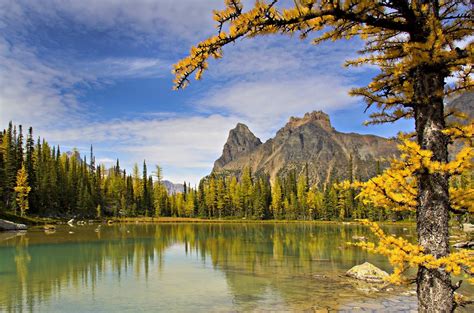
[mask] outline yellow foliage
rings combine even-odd
[[[351,182],[345,181],[337,185],[340,189],[359,188],[360,192],[358,198],[366,204],[372,204],[384,209],[397,210],[416,210],[418,205],[417,173],[424,171],[443,173],[452,177],[449,192],[452,211],[461,213],[465,212],[474,213],[474,183],[468,178],[472,175],[474,151],[471,145],[464,146],[450,162],[438,162],[432,160],[432,151],[424,150],[407,135],[399,135],[401,158],[391,161],[391,166],[382,173],[366,182]],[[390,283],[399,284],[404,282],[403,274],[408,268],[422,266],[429,269],[439,269],[459,276],[463,270],[472,277],[468,281],[474,284],[474,252],[466,250],[457,251],[440,258],[424,252],[421,246],[413,244],[402,238],[386,235],[377,224],[366,220],[362,220],[363,224],[370,226],[371,231],[378,237],[379,241],[377,245],[371,242],[362,242],[353,244],[371,252],[384,255],[394,267],[393,273],[389,278]],[[464,126],[448,127],[444,132],[452,141],[462,139],[472,140],[472,123]]]
[[[29,192],[31,191],[31,187],[29,187],[28,182],[28,176],[25,167],[24,163],[18,172],[17,175],[16,187],[15,185],[14,190],[16,192],[17,196],[17,203],[20,209],[20,212],[21,216],[24,216],[26,212],[29,208],[28,197]]]
[[[455,275],[460,275],[462,271],[472,276],[474,273],[474,252],[467,250],[461,250],[452,253],[444,257],[437,258],[430,254],[426,254],[421,246],[413,244],[400,237],[398,238],[390,235],[386,235],[380,227],[375,222],[371,222],[367,220],[361,220],[362,223],[369,226],[372,232],[376,235],[379,240],[377,245],[371,242],[349,243],[352,245],[360,247],[370,252],[380,254],[386,256],[394,269],[393,273],[389,276],[388,281],[394,284],[400,284],[405,282],[403,274],[408,268],[421,266],[431,269],[439,269]],[[470,277],[469,282],[474,283],[474,279]]]
[[[409,210],[415,211],[418,204],[417,173],[424,171],[444,173],[450,176],[453,181],[456,177],[473,170],[474,150],[472,146],[464,146],[451,161],[447,162],[432,161],[433,152],[421,149],[418,144],[405,135],[400,135],[399,139],[402,143],[398,146],[401,153],[400,159],[392,160],[390,167],[381,174],[365,182],[356,182],[350,183],[346,181],[339,184],[339,188],[346,189],[351,188],[359,188],[360,192],[357,197],[365,204],[372,204],[381,208],[397,211]],[[474,187],[470,184],[463,186],[457,186],[452,183],[449,190],[452,209],[458,212],[467,212],[474,213]],[[449,127],[443,132],[453,140],[465,138],[472,139],[472,123],[465,126]]]
[[[468,5],[460,1],[453,4],[448,1],[440,1],[437,13],[429,4],[419,5],[416,1],[406,8],[401,5],[392,5],[390,1],[366,0],[362,1],[342,0],[295,0],[293,5],[281,4],[279,0],[256,0],[253,6],[246,10],[240,0],[225,0],[225,9],[214,11],[214,19],[217,23],[218,33],[192,47],[189,55],[174,65],[175,89],[184,88],[188,83],[188,78],[196,71],[195,79],[200,79],[204,70],[208,67],[208,58],[222,58],[222,49],[225,45],[235,42],[239,39],[271,34],[299,34],[302,40],[312,34],[314,45],[329,40],[347,39],[358,36],[365,42],[365,47],[360,52],[362,57],[346,62],[347,66],[360,66],[365,64],[376,65],[381,71],[367,87],[353,89],[351,94],[363,96],[369,106],[374,104],[382,110],[373,114],[371,123],[383,123],[413,116],[414,85],[411,73],[419,66],[446,68],[455,82],[447,85],[443,96],[473,88],[472,78],[474,51],[472,41],[463,49],[456,48],[456,43],[465,39],[474,33],[472,13]],[[425,35],[423,39],[411,38],[413,31],[413,17],[422,17]]]

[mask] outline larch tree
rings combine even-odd
[[[32,188],[28,186],[28,177],[26,169],[24,164],[23,164],[17,175],[16,186],[13,188],[16,193],[17,204],[20,210],[20,215],[23,217],[26,213],[26,212],[29,208],[29,206],[28,195]]]
[[[473,42],[468,43],[465,47],[458,47],[456,42],[465,41],[473,34],[473,14],[468,0],[295,0],[293,5],[276,0],[269,1],[259,0],[249,9],[245,11],[240,0],[227,0],[225,9],[213,12],[219,32],[191,48],[190,55],[174,65],[175,85],[177,89],[186,87],[193,72],[198,80],[208,65],[208,58],[221,58],[224,46],[240,39],[270,34],[299,34],[303,38],[314,36],[313,42],[317,44],[329,40],[358,37],[365,42],[361,58],[347,62],[347,65],[357,66],[365,64],[376,65],[380,71],[367,86],[352,90],[350,94],[362,96],[369,107],[374,106],[379,109],[372,117],[371,123],[393,122],[405,118],[415,118],[415,141],[420,151],[426,151],[429,162],[420,163],[414,174],[416,180],[414,202],[417,222],[418,242],[426,255],[430,255],[436,260],[449,256],[448,226],[449,212],[453,209],[450,199],[449,180],[451,173],[447,170],[434,170],[428,166],[433,163],[448,164],[448,144],[450,139],[446,125],[444,103],[446,96],[473,88],[472,78]],[[451,282],[450,273],[444,268],[431,267],[420,264],[417,277],[419,312],[450,312],[454,310],[454,287]],[[447,79],[453,79],[454,83],[446,85]]]

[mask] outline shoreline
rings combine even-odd
[[[330,224],[353,225],[361,224],[359,222],[354,220],[346,221],[336,221],[314,220],[265,220],[243,219],[239,219],[235,218],[231,219],[210,219],[198,218],[176,217],[124,217],[122,218],[113,218],[107,219],[107,222],[116,223],[122,223],[149,224],[172,223],[213,223],[217,224],[230,223],[228,224],[236,223],[243,224],[241,223],[258,224],[292,224],[296,223],[319,224]],[[405,225],[410,226],[415,225],[415,221],[401,221],[395,222],[387,221],[377,222],[386,225]]]
[[[180,217],[109,217],[97,219],[98,218],[88,218],[81,217],[73,219],[75,225],[78,221],[97,223],[107,223],[112,224],[116,223],[131,224],[151,224],[174,223],[193,223],[232,224],[293,224],[297,223],[314,224],[330,224],[353,225],[361,224],[359,221],[353,220],[342,221],[336,220],[277,220],[273,219],[265,220],[234,218],[215,219]],[[58,225],[65,224],[72,218],[61,218],[34,216],[21,217],[10,213],[1,213],[0,219],[4,219],[12,222],[25,224],[31,227],[49,225]],[[415,221],[380,221],[379,224],[384,225],[389,225],[412,226],[416,225]]]

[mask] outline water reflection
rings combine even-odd
[[[338,275],[352,266],[367,260],[389,271],[384,259],[354,248],[344,246],[355,235],[371,237],[363,227],[325,224],[309,224],[183,224],[137,225],[87,226],[73,228],[61,227],[52,234],[34,231],[21,236],[3,239],[0,243],[0,311],[18,312],[27,311],[69,311],[74,312],[97,311],[190,311],[244,311],[265,309],[284,310],[302,310],[327,307],[341,309],[359,300],[372,307],[383,305],[380,297],[391,298],[408,310],[413,308],[414,296],[396,296],[392,294],[368,294]],[[394,227],[389,232],[410,234],[411,230]]]

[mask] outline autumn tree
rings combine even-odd
[[[269,34],[299,34],[303,38],[314,35],[313,43],[359,36],[365,43],[361,58],[347,63],[354,66],[369,64],[377,66],[380,71],[366,87],[354,89],[351,94],[363,96],[369,107],[376,106],[380,110],[372,115],[372,123],[393,122],[403,118],[415,118],[415,141],[423,151],[430,151],[429,161],[448,163],[448,143],[444,107],[444,97],[472,88],[472,74],[473,42],[469,43],[465,48],[456,46],[457,42],[465,39],[473,33],[473,13],[467,0],[366,0],[362,1],[342,0],[295,0],[292,6],[277,0],[269,2],[258,0],[250,10],[244,10],[241,0],[227,0],[225,9],[213,13],[217,22],[218,34],[207,39],[191,49],[190,55],[174,65],[175,88],[186,87],[193,72],[198,80],[207,67],[209,57],[222,58],[222,47],[239,39]],[[423,164],[415,173],[417,181],[415,198],[418,240],[425,252],[437,259],[446,257],[449,253],[448,228],[449,213],[451,208],[449,190],[449,172],[432,171]],[[449,272],[420,265],[417,275],[419,312],[450,312],[454,310],[454,291]],[[455,78],[455,84],[446,85],[447,78]]]
[[[271,211],[274,218],[277,219],[281,218],[282,214],[282,205],[283,197],[281,185],[281,181],[279,177],[277,177],[274,182],[272,189],[272,192]]]
[[[166,196],[166,189],[164,185],[162,183],[163,176],[162,172],[162,168],[158,165],[156,165],[154,173],[153,173],[156,179],[156,182],[153,186],[153,195],[155,212],[155,216],[161,216],[164,212],[166,204],[165,202]]]
[[[19,171],[18,171],[16,183],[16,187],[13,188],[16,193],[17,204],[20,210],[20,216],[24,216],[29,208],[28,195],[32,188],[28,186],[28,177],[24,163]]]

